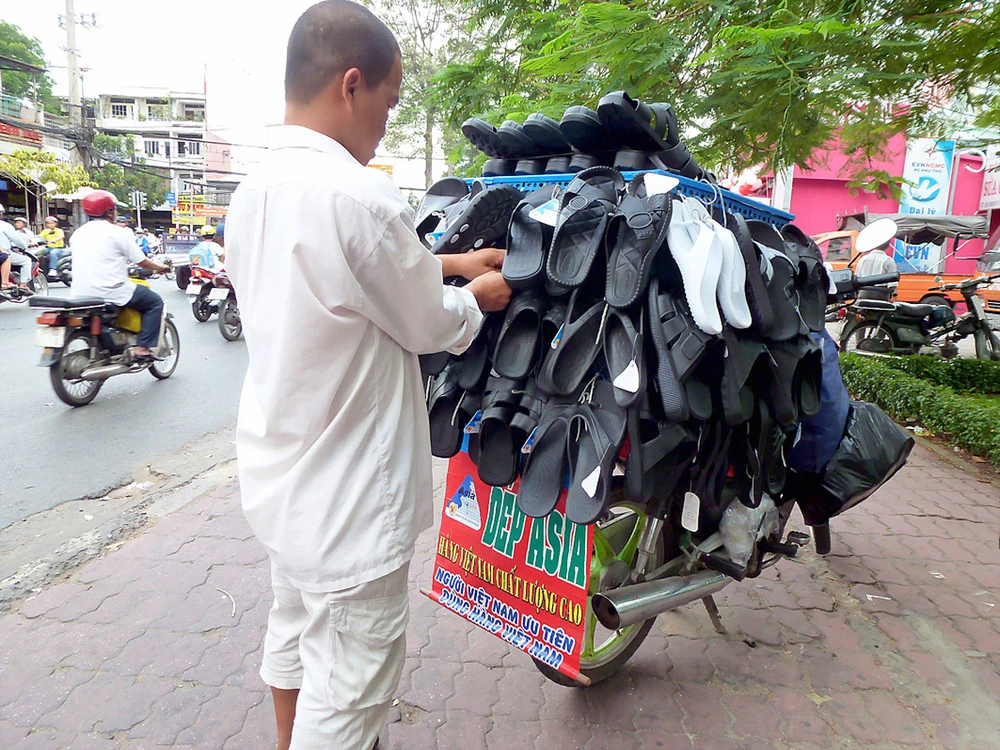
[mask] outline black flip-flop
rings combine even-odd
[[[567,498],[567,519],[578,524],[594,523],[605,511],[610,500],[613,468],[624,441],[627,429],[626,411],[616,403],[612,385],[606,380],[597,380],[589,397],[570,419],[567,446],[570,480]]]
[[[455,375],[455,365],[451,364],[438,375],[431,385],[428,404],[428,416],[430,428],[431,451],[434,456],[442,458],[451,458],[461,449],[464,428],[469,419],[462,419],[461,403],[464,393],[458,386]]]
[[[769,356],[766,348],[759,339],[740,336],[732,327],[727,325],[723,332],[726,349],[723,365],[720,392],[724,416],[727,425],[734,426],[741,424],[752,418],[757,396],[754,389],[756,377],[767,380]]]
[[[603,246],[605,230],[618,202],[619,194],[625,187],[621,173],[612,168],[598,166],[580,172],[571,181],[560,199],[560,207],[545,270],[548,278],[564,287],[577,288],[585,282],[596,257]]]
[[[570,172],[570,162],[572,157],[568,155],[550,157],[546,162],[544,174],[565,174]]]
[[[774,323],[767,335],[768,340],[774,342],[788,341],[799,335],[806,334],[809,330],[798,308],[799,298],[797,283],[798,268],[786,254],[769,246],[761,244],[758,240],[757,246],[763,257],[765,257],[771,269],[771,276],[767,284],[768,295],[774,315]]]
[[[690,179],[697,179],[703,171],[683,142],[679,143],[663,151],[650,154],[650,158],[657,166],[679,174]]]
[[[502,269],[503,277],[513,289],[522,289],[542,285],[545,281],[545,263],[553,232],[553,228],[530,217],[531,211],[552,199],[553,190],[552,186],[547,186],[534,191],[518,204],[512,216],[509,226],[506,246],[507,250]]]
[[[814,416],[820,408],[822,377],[822,345],[806,334],[790,340],[771,344],[768,348],[773,361],[772,374],[769,383],[769,398],[774,419],[780,426],[794,426],[802,416]]]
[[[763,275],[761,258],[754,242],[745,218],[740,214],[726,212],[724,224],[733,234],[737,241],[746,269],[745,291],[753,322],[750,330],[760,337],[769,334],[774,324],[774,316],[767,289],[766,281]]]
[[[482,415],[479,427],[479,451],[478,472],[481,480],[489,486],[508,486],[516,480],[523,440],[518,440],[511,428],[511,420],[517,413],[519,403],[524,390],[524,382],[506,378],[492,377],[487,380],[481,405]]]
[[[660,288],[659,280],[655,275],[650,282],[648,301],[650,328],[658,363],[657,380],[665,414],[670,421],[685,421],[692,416],[700,420],[708,420],[712,415],[712,402],[710,389],[693,374],[707,351],[713,337],[697,327],[683,302]]]
[[[548,394],[565,396],[576,392],[585,380],[602,349],[602,328],[605,315],[609,309],[606,303],[600,300],[588,306],[575,291],[570,300],[566,319],[557,345],[546,351],[538,376],[538,384]]]
[[[669,105],[661,104],[655,106],[649,105],[632,98],[624,90],[607,94],[599,101],[598,114],[603,125],[629,147],[640,151],[653,152],[660,152],[675,146],[679,141],[677,121],[672,109]]]
[[[615,150],[624,144],[605,128],[597,112],[585,106],[574,106],[567,109],[564,114],[559,126],[566,140],[575,148],[584,153],[593,154],[609,150]]]
[[[491,369],[491,360],[502,316],[497,313],[487,313],[475,338],[472,343],[459,360],[456,367],[456,381],[460,389],[471,392],[481,392]]]
[[[541,113],[533,113],[526,118],[523,127],[524,133],[542,149],[542,153],[553,155],[558,154],[569,154],[572,148],[560,128],[560,123],[556,120]]]
[[[616,152],[613,166],[622,171],[636,171],[653,169],[655,166],[646,152],[629,149],[623,149]]]
[[[536,176],[544,173],[548,162],[548,159],[532,158],[525,158],[517,161],[514,171],[514,175],[529,176]]]
[[[677,483],[687,470],[697,445],[695,437],[684,424],[668,422],[664,419],[658,403],[646,392],[641,403],[628,409],[628,426],[629,452],[627,457],[624,489],[627,499],[639,503],[646,503],[653,499],[670,497]]]
[[[631,306],[644,297],[650,274],[657,252],[665,244],[674,201],[669,193],[646,196],[644,185],[644,175],[639,174],[632,180],[615,213],[608,222],[607,245],[610,249],[606,289],[606,300],[614,307],[623,308]]]
[[[515,156],[500,138],[497,129],[480,118],[470,118],[463,123],[461,127],[462,133],[473,145],[493,159],[511,159]]]
[[[454,204],[469,194],[469,186],[463,179],[455,177],[445,177],[432,184],[427,190],[421,200],[415,215],[415,227],[419,240],[429,246],[425,238],[427,234],[435,232],[444,215],[444,209]]]
[[[475,249],[494,246],[501,240],[505,238],[510,220],[514,210],[521,199],[521,193],[516,187],[509,185],[492,185],[473,195],[459,215],[454,218],[431,248],[434,254],[449,254],[460,253]]]
[[[536,365],[540,348],[542,320],[548,307],[548,300],[541,290],[530,289],[522,292],[515,297],[508,307],[496,344],[493,357],[493,368],[501,376],[513,379],[525,378]]]
[[[564,485],[568,466],[567,441],[569,430],[569,421],[577,409],[577,404],[553,398],[543,408],[533,444],[524,464],[517,499],[518,510],[530,517],[545,517],[555,508]]]
[[[567,173],[577,173],[595,166],[600,166],[601,161],[596,155],[581,153],[574,153],[570,159],[567,168]]]
[[[482,173],[482,177],[513,176],[517,161],[505,159],[490,159],[485,162]]]
[[[605,324],[604,341],[604,354],[614,392],[616,402],[623,407],[629,407],[636,403],[646,390],[646,372],[643,333],[644,310],[639,309],[632,314],[638,319],[638,325],[633,321],[633,317],[627,311],[611,308]]]
[[[419,361],[421,372],[425,380],[429,376],[437,376],[442,372],[451,359],[450,353],[445,351],[436,353],[419,355]]]
[[[814,241],[799,228],[793,224],[788,224],[780,231],[785,243],[785,249],[793,252],[798,261],[799,272],[797,277],[799,293],[799,310],[806,324],[812,332],[822,332],[825,328],[825,316],[826,300],[829,287],[829,277],[823,262],[821,251]]]
[[[522,125],[512,120],[505,120],[497,130],[498,137],[514,158],[527,159],[550,154],[529,136]]]

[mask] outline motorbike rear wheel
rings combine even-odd
[[[976,355],[978,359],[1000,361],[1000,337],[995,330],[990,327],[988,323],[985,323],[975,332],[974,337]]]
[[[199,294],[191,303],[191,308],[195,319],[199,322],[207,322],[210,318],[213,312],[213,307],[208,298],[210,287],[205,284]]]
[[[620,670],[638,649],[652,628],[656,618],[615,631],[609,631],[599,623],[590,603],[590,597],[602,590],[609,590],[629,583],[629,577],[619,580],[626,568],[631,573],[636,563],[638,542],[649,519],[642,507],[620,501],[612,503],[607,517],[597,522],[594,535],[580,668],[581,673],[590,679],[592,685],[607,679]],[[583,685],[534,658],[535,667],[547,678],[562,686],[579,688]],[[663,536],[659,536],[647,570],[653,570],[663,563],[664,553]]]
[[[49,286],[48,281],[44,274],[40,272],[32,276],[29,286],[36,295],[43,296],[48,296],[49,290]]]
[[[237,341],[242,335],[242,324],[236,300],[231,296],[222,303],[219,312],[218,322],[220,331],[223,337],[228,341]]]
[[[179,359],[180,348],[178,332],[173,322],[169,318],[164,321],[164,346],[169,350],[163,360],[153,362],[150,366],[149,371],[156,378],[162,380],[171,376],[176,369]]]
[[[844,332],[840,344],[841,351],[865,354],[891,354],[895,344],[893,336],[889,329],[875,322],[864,322]]]
[[[94,342],[93,336],[87,330],[79,329],[70,334],[65,343],[60,359],[49,367],[50,381],[58,398],[65,403],[74,407],[84,406],[92,402],[103,385],[103,380],[84,381],[78,377],[90,361],[90,349]]]

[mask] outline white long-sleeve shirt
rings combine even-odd
[[[0,251],[8,252],[14,249],[27,249],[28,243],[24,235],[20,233],[8,222],[0,219]]]
[[[265,161],[241,183],[232,200],[226,222],[227,268],[235,286],[249,355],[237,426],[237,451],[243,508],[251,526],[280,569],[305,591],[322,592],[338,590],[380,577],[411,559],[415,536],[433,522],[429,430],[417,354],[448,350],[459,353],[471,343],[483,317],[470,291],[443,285],[441,262],[418,242],[409,205],[384,173],[362,167],[340,143],[307,128],[286,126],[279,131]]]

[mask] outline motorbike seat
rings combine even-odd
[[[902,302],[896,302],[896,312],[903,315],[910,317],[918,318],[922,319],[930,315],[934,310],[934,306],[927,304],[914,304]]]
[[[875,299],[857,299],[854,304],[854,308],[861,310],[868,310],[884,312],[890,312],[895,311],[896,307],[894,303],[887,301]]]
[[[93,297],[59,298],[53,297],[33,296],[29,301],[29,306],[33,308],[64,309],[101,307],[105,306],[105,301],[99,298]]]

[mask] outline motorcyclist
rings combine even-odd
[[[27,249],[28,241],[24,234],[18,231],[8,222],[3,219],[7,209],[0,203],[0,254],[5,254],[10,257],[2,261],[3,268],[0,268],[0,288],[4,291],[15,289],[14,285],[7,283],[7,276],[10,268],[16,268],[18,273],[18,280],[17,287],[23,296],[32,294],[28,286],[31,276],[32,260],[18,251]]]
[[[211,270],[215,268],[224,255],[223,248],[215,242],[216,228],[206,224],[201,231],[202,240],[190,250],[189,256],[192,264]]]
[[[857,277],[861,278],[870,276],[897,273],[897,265],[891,254],[889,249],[898,232],[897,224],[890,218],[881,218],[867,225],[859,234],[857,238],[857,249],[859,253],[865,253],[858,263],[855,273]]]
[[[58,221],[56,217],[51,215],[46,217],[44,221],[45,227],[39,234],[48,249],[44,254],[47,259],[47,269],[55,269],[61,256],[65,251],[65,232],[58,225]]]
[[[112,192],[97,190],[84,197],[82,203],[83,212],[91,219],[74,232],[70,240],[70,248],[73,253],[74,271],[72,285],[73,295],[77,297],[98,297],[110,303],[133,309],[141,313],[142,321],[134,354],[137,361],[151,362],[157,359],[150,351],[158,342],[163,306],[162,298],[148,287],[129,282],[128,263],[134,263],[141,268],[159,273],[165,273],[170,268],[146,258],[135,242],[131,231],[115,225],[117,217],[117,201]]]
[[[217,225],[215,228],[214,242],[221,248],[219,252],[219,259],[224,264],[226,255],[225,250],[225,224],[224,222]]]

